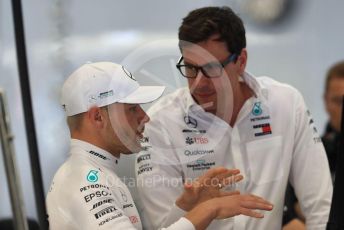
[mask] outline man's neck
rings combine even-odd
[[[82,135],[81,133],[75,132],[70,134],[72,139],[76,139],[87,142],[95,146],[108,152],[117,158],[121,157],[120,156],[120,151],[115,151],[109,146],[107,146],[105,142],[99,138],[95,138],[94,136],[86,135]]]
[[[233,127],[237,119],[238,115],[244,104],[248,99],[254,95],[253,91],[251,90],[247,84],[243,82],[244,83],[239,83],[239,89],[237,92],[233,92],[234,96],[233,103],[233,107],[229,107],[225,105],[221,105],[224,107],[222,108],[228,108],[232,110],[233,111],[228,111],[216,109],[212,110],[207,110],[207,112],[209,112],[217,116],[223,120],[227,123],[232,127]]]

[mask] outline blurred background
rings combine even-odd
[[[224,5],[230,6],[242,17],[247,31],[248,65],[247,70],[257,76],[265,75],[294,86],[302,93],[318,127],[319,133],[323,132],[327,120],[322,98],[326,71],[334,63],[344,58],[344,32],[342,24],[344,20],[344,0],[218,0],[188,1],[176,0],[172,1],[150,0],[141,1],[127,0],[49,0],[22,0],[22,6],[24,21],[27,53],[33,108],[45,195],[48,190],[54,174],[58,168],[67,157],[69,145],[69,135],[63,111],[59,104],[59,93],[63,82],[72,71],[87,61],[109,61],[121,63],[134,74],[137,80],[142,84],[167,85],[167,93],[187,84],[174,67],[180,54],[177,45],[177,32],[182,19],[189,11],[203,6]],[[31,218],[36,219],[37,217],[30,163],[25,130],[24,118],[17,65],[11,0],[0,0],[0,88],[6,92],[11,128],[15,137],[14,146],[23,194],[26,213]],[[0,156],[0,219],[12,216],[11,206],[2,153]],[[134,156],[121,157],[117,174],[130,178],[134,177]],[[135,198],[135,188],[131,188]]]

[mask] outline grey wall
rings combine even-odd
[[[329,65],[344,58],[344,33],[342,29],[344,1],[338,0],[305,0],[295,1],[297,5],[289,19],[276,26],[264,27],[254,25],[238,6],[238,1],[221,0],[207,1],[170,1],[152,0],[138,1],[128,0],[124,1],[103,0],[99,1],[89,0],[57,0],[51,1],[33,0],[23,2],[28,57],[33,103],[45,192],[47,192],[52,178],[58,167],[67,157],[69,137],[63,112],[58,103],[60,88],[65,78],[76,68],[87,61],[106,60],[123,63],[135,74],[139,81],[145,84],[164,84],[168,86],[168,92],[186,84],[173,67],[178,57],[177,40],[177,30],[182,18],[192,9],[207,5],[231,5],[241,14],[247,27],[248,48],[249,56],[248,70],[257,75],[267,75],[284,82],[292,84],[302,92],[314,116],[320,130],[323,130],[326,119],[322,101],[324,75]],[[13,27],[10,0],[1,0],[0,5],[0,87],[6,90],[15,141],[15,147],[25,200],[26,209],[29,216],[36,217],[31,175],[24,126],[22,106],[14,48]],[[0,163],[0,217],[11,216],[11,212],[4,168]],[[133,176],[133,156],[122,158],[119,174]],[[0,157],[2,163],[2,153]]]

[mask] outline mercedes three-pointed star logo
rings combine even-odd
[[[135,81],[136,81],[136,80],[132,74],[130,73],[132,72],[130,72],[123,67],[125,66],[122,66],[122,68],[125,74],[130,78]]]
[[[184,115],[184,122],[187,123],[185,124],[191,128],[196,128],[198,124],[197,125],[197,120],[195,119],[190,116],[186,115],[185,117]]]

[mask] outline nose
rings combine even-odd
[[[146,113],[142,108],[143,107],[139,106],[138,114],[138,118],[140,125],[142,125],[148,122],[149,122],[150,118],[149,117]]]
[[[192,89],[197,89],[206,87],[211,83],[211,79],[205,76],[201,70],[199,70],[195,79],[192,79],[191,86],[192,84]]]

